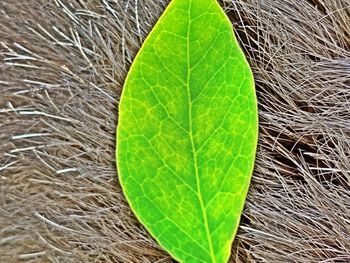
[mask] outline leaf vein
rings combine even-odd
[[[190,89],[190,76],[191,72],[190,63],[191,65],[190,56],[190,39],[191,11],[192,1],[190,0],[189,3],[188,15],[189,19],[188,21],[187,36],[187,83],[186,83],[188,103],[189,107],[188,112],[189,123],[190,137],[192,152],[194,163],[194,167],[197,187],[198,197],[204,222],[206,234],[210,252],[210,256],[213,263],[216,263],[216,260],[213,248],[212,239],[209,228],[207,215],[204,207],[199,178],[198,167],[198,162],[196,154],[196,150],[193,137],[192,116],[192,105]]]

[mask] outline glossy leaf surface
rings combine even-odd
[[[249,66],[234,36],[231,24],[216,1],[212,0],[173,0],[169,5],[144,43],[131,67],[125,83],[119,108],[119,122],[117,132],[117,164],[121,185],[134,213],[156,240],[179,262],[227,262],[247,193],[254,164],[257,140],[257,105],[252,74]]]

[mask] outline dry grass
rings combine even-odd
[[[117,180],[114,155],[118,100],[127,70],[140,45],[166,6],[168,0],[0,0],[0,262],[172,262],[135,219],[126,203]],[[232,262],[350,262],[350,8],[348,0],[230,0],[221,3],[230,17],[253,68],[256,80],[260,113],[260,141],[253,181],[237,238],[233,247]]]

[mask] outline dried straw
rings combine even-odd
[[[126,73],[138,49],[167,4],[169,0],[0,0],[0,262],[173,262],[151,238],[131,213],[119,186],[116,173],[114,156],[118,101]],[[350,262],[350,18],[350,7],[347,0],[232,0],[220,2],[236,28],[237,36],[248,57],[255,75],[259,102],[260,136],[256,165],[251,188],[237,238],[232,249],[232,262]]]

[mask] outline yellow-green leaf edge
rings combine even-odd
[[[119,120],[117,130],[117,146],[116,150],[117,164],[119,179],[126,197],[133,211],[138,219],[163,248],[167,250],[177,261],[186,263],[203,262],[222,263],[227,262],[230,255],[231,245],[235,236],[249,186],[254,164],[258,133],[258,124],[257,105],[254,86],[254,81],[251,70],[235,38],[231,24],[229,20],[220,7],[216,0],[172,0],[143,44],[136,57],[128,73],[122,93],[119,108]],[[236,127],[242,127],[246,134],[239,139],[240,134],[231,137],[236,140],[241,139],[239,150],[233,148],[231,152],[238,152],[235,157],[231,160],[233,164],[241,163],[241,167],[234,169],[235,173],[230,172],[228,176],[224,176],[225,180],[233,180],[223,185],[219,182],[213,182],[217,179],[212,175],[213,185],[228,188],[231,192],[220,192],[224,197],[217,201],[215,192],[207,203],[202,203],[206,200],[201,195],[206,191],[210,192],[210,189],[202,189],[198,167],[195,168],[197,191],[202,199],[200,203],[205,231],[197,229],[195,214],[192,216],[187,225],[190,233],[184,235],[174,229],[166,229],[165,222],[160,226],[154,227],[153,222],[161,223],[156,220],[157,216],[151,215],[158,209],[160,214],[165,214],[170,211],[159,209],[154,200],[146,201],[139,196],[136,198],[139,193],[144,191],[144,186],[140,187],[133,177],[136,173],[130,172],[129,163],[132,159],[134,166],[132,169],[139,169],[139,173],[145,173],[144,164],[140,161],[137,166],[133,156],[137,154],[133,152],[130,154],[125,146],[131,134],[135,134],[142,133],[140,127],[133,127],[128,125],[133,118],[134,122],[139,116],[129,115],[127,107],[132,108],[130,99],[127,92],[132,93],[132,89],[136,89],[131,80],[138,68],[142,68],[139,63],[143,63],[144,58],[140,58],[147,48],[152,39],[157,38],[166,19],[173,20],[172,24],[173,26],[169,31],[170,34],[177,30],[181,31],[184,27],[180,24],[184,22],[179,16],[171,18],[170,13],[180,10],[186,11],[186,5],[190,20],[195,12],[198,16],[196,19],[208,13],[203,10],[214,10],[212,15],[226,30],[222,33],[229,34],[235,57],[239,59],[235,72],[231,74],[236,77],[242,72],[247,75],[241,80],[248,83],[235,88],[241,88],[243,85],[246,90],[241,97],[239,92],[232,90],[234,100],[244,100],[243,106],[246,106],[247,110],[241,110],[242,114],[248,111],[250,116],[248,124],[243,121],[232,124]],[[209,205],[214,210],[220,208],[220,205],[232,205],[231,215],[224,226],[226,227],[219,237],[213,241],[213,236],[211,236],[216,230],[211,231],[214,225],[219,229],[222,223],[218,224],[215,220],[225,220],[223,212],[216,211],[220,216],[217,218],[213,217],[209,217],[207,211],[203,212],[203,205]],[[193,160],[196,166],[198,160],[196,156],[199,151],[195,153],[196,138],[193,132],[191,123],[192,109],[189,105],[189,132],[191,139],[191,145],[193,152]],[[180,129],[184,128],[181,122],[171,116],[172,112],[168,116],[171,122]],[[204,132],[198,136],[197,141],[203,137],[206,148],[207,141],[214,140],[212,137],[204,137],[209,132]],[[159,185],[148,182],[146,189],[150,191],[157,188],[161,192]],[[164,218],[164,221],[173,224],[174,218],[179,220],[179,214],[175,215],[167,215],[172,218]],[[152,205],[145,212],[141,205],[146,203],[155,205],[152,210]],[[187,40],[187,54],[189,54],[189,32],[190,25],[188,25]],[[163,65],[166,73],[171,75],[173,69]],[[188,90],[188,96],[189,104],[192,105],[191,96],[191,90]],[[187,77],[192,73],[189,60],[188,65],[189,74],[186,73]],[[203,242],[203,231],[208,239]],[[190,79],[188,79],[187,88],[190,89]],[[214,130],[216,133],[218,128],[213,123]],[[161,108],[167,109],[166,105],[161,105]],[[249,158],[244,158],[244,151]],[[152,127],[153,123],[147,123],[147,125]],[[155,154],[160,157],[161,151]],[[234,190],[235,187],[240,189],[238,192]],[[182,36],[174,34],[174,38]],[[159,233],[161,228],[165,234]],[[169,167],[168,173],[173,173]],[[148,87],[153,90],[151,83]],[[205,32],[198,32],[198,34],[205,34]],[[178,186],[174,184],[174,191]],[[179,221],[174,224],[183,224]],[[181,179],[187,180],[188,176]],[[190,204],[185,208],[191,208]],[[240,66],[241,72],[237,70]],[[151,150],[156,152],[157,148]],[[135,181],[130,184],[130,180]],[[172,197],[168,197],[168,202]],[[234,186],[233,191],[230,187]],[[221,49],[216,51],[220,53]],[[222,162],[228,162],[228,159]],[[229,170],[233,167],[231,164]],[[151,198],[157,198],[156,195]],[[155,99],[160,102],[159,98]],[[164,194],[172,194],[170,193],[161,193]],[[217,202],[216,206],[212,205]],[[200,59],[198,63],[202,63]],[[213,48],[210,45],[209,49]],[[178,62],[175,59],[174,63]]]

